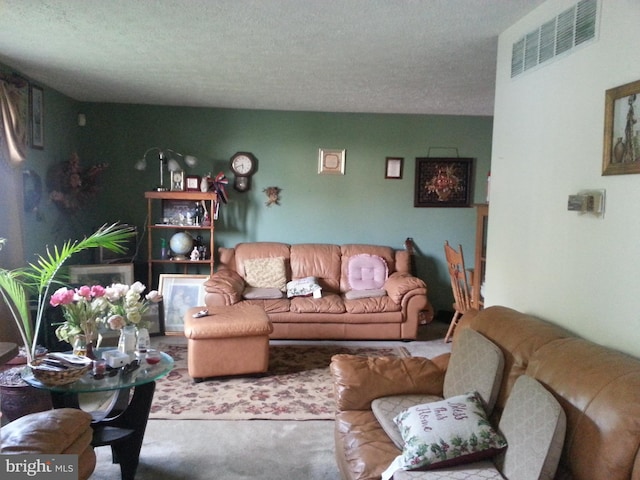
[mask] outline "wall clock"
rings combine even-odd
[[[242,192],[249,190],[250,186],[250,178],[255,173],[257,166],[257,161],[253,154],[246,152],[238,152],[232,156],[230,162],[230,167],[235,176],[234,187],[237,191]]]

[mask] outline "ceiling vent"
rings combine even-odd
[[[582,0],[578,3],[524,36],[512,45],[511,78],[515,77],[556,57],[564,54],[596,38],[598,12],[598,0]]]

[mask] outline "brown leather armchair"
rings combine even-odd
[[[91,444],[93,433],[91,426],[91,416],[83,410],[64,408],[30,414],[15,420],[0,429],[0,454],[78,454],[78,479],[85,480],[89,478],[95,469],[96,461],[95,453]]]

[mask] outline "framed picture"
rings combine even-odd
[[[160,274],[159,279],[159,290],[163,297],[163,305],[164,334],[182,334],[184,327],[183,317],[187,310],[192,307],[204,305],[204,295],[205,293],[203,283],[209,275],[167,274]]]
[[[200,191],[200,177],[196,175],[188,175],[185,179],[185,187],[187,191]]]
[[[44,149],[44,93],[42,88],[32,85],[30,87],[30,115],[31,137],[31,147],[39,149]]]
[[[184,171],[173,171],[170,174],[171,180],[170,191],[185,191],[185,176]]]
[[[151,303],[148,309],[142,317],[142,322],[147,322],[149,326],[148,330],[151,336],[164,335],[162,318],[163,310],[162,303]]]
[[[134,267],[131,262],[126,264],[78,265],[73,265],[69,266],[69,280],[72,285],[100,285],[104,287],[108,286],[114,283],[120,283],[130,285],[134,282]]]
[[[611,175],[640,173],[640,138],[635,126],[638,119],[635,113],[637,96],[640,92],[640,80],[605,91],[605,120],[603,164],[602,175]]]
[[[404,159],[399,157],[386,157],[385,170],[385,179],[402,179],[403,167],[403,163]]]
[[[345,158],[346,150],[326,149],[319,148],[318,171],[319,174],[335,174],[344,175],[345,171]]]
[[[436,158],[428,157],[426,158],[416,158],[414,207],[469,207],[471,198],[473,158]]]

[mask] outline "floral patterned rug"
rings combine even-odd
[[[333,419],[335,411],[332,383],[329,369],[330,359],[334,354],[345,353],[366,356],[384,356],[405,357],[410,356],[404,347],[345,347],[334,345],[286,345],[270,346],[269,372],[261,376],[242,376],[213,379],[195,384],[187,372],[187,346],[163,344],[158,347],[172,356],[175,362],[174,369],[165,377],[157,381],[156,389],[150,415],[151,419],[190,419],[246,420],[250,419],[295,420],[314,420]]]

